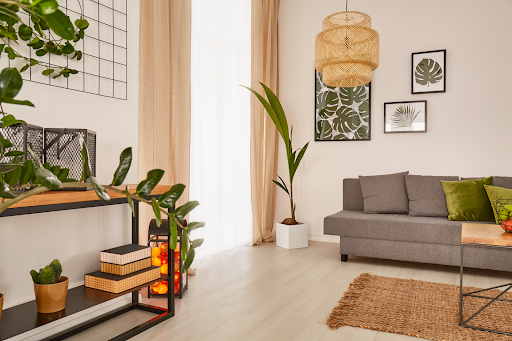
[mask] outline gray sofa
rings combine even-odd
[[[369,214],[363,212],[364,206],[363,196],[359,179],[343,179],[343,210],[324,219],[324,234],[340,236],[340,252],[342,261],[347,261],[348,255],[416,262],[460,266],[460,241],[462,222],[458,221],[450,221],[445,217],[424,217],[410,216],[406,214]],[[465,249],[465,266],[469,267],[507,271],[512,271],[512,250],[492,248],[472,247]]]

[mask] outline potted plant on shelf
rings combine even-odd
[[[297,222],[295,214],[296,208],[293,197],[293,180],[298,167],[307,149],[309,142],[299,149],[293,151],[292,144],[292,133],[293,129],[289,132],[286,116],[279,100],[275,94],[264,84],[260,82],[266,94],[268,101],[256,91],[250,88],[245,87],[255,95],[262,104],[266,110],[276,127],[285,144],[288,163],[289,179],[289,188],[283,179],[278,175],[279,181],[273,179],[273,182],[287,193],[290,201],[291,217],[286,219],[281,223],[276,223],[276,245],[288,249],[302,248],[308,246],[308,228],[307,224]]]
[[[54,260],[47,266],[39,271],[31,270],[30,274],[31,274],[34,284],[34,289],[38,313],[53,313],[65,309],[65,307],[69,281],[67,277],[61,276],[62,270],[62,266],[58,260]]]

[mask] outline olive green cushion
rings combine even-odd
[[[501,187],[487,185],[483,185],[486,191],[493,210],[494,215],[496,223],[498,224],[499,223],[498,218],[498,214],[496,206],[495,200],[502,199],[508,199],[512,200],[512,189],[505,188]]]
[[[492,177],[480,179],[455,181],[441,181],[442,186],[446,196],[447,206],[449,214],[448,219],[454,221],[493,221],[494,217],[493,210],[483,185],[492,185]]]

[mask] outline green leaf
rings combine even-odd
[[[181,260],[187,259],[186,258],[186,256],[188,252],[188,234],[184,232],[181,241],[181,251],[180,256]]]
[[[50,169],[52,173],[60,179],[61,167],[57,165],[50,168]]]
[[[51,190],[55,190],[61,187],[62,183],[51,171],[44,168],[39,168],[38,170],[37,168],[35,175],[37,183]]]
[[[47,169],[51,171],[51,167],[49,163],[47,162],[42,165],[43,167],[43,168]]]
[[[175,215],[177,219],[182,219],[196,207],[200,204],[199,203],[198,201],[191,201],[179,207],[174,211],[174,215]]]
[[[5,21],[12,25],[16,22],[21,21],[21,20],[17,14],[9,8],[8,8],[4,6],[0,6],[0,14],[2,15],[1,20]]]
[[[113,186],[117,186],[121,185],[124,181],[130,168],[132,160],[132,149],[131,147],[124,149],[120,156],[120,160],[119,165],[116,171],[115,172],[113,180],[111,184]]]
[[[287,189],[280,183],[275,180],[272,180],[275,184],[281,188],[289,195],[290,195]]]
[[[17,162],[12,162],[15,164],[19,164],[19,167],[16,167],[13,171],[8,173],[4,175],[4,181],[7,182],[10,187],[14,187],[19,181],[21,176],[22,170],[22,165]]]
[[[22,40],[27,41],[32,37],[33,29],[30,27],[24,24],[20,25],[18,30],[19,36]]]
[[[32,46],[36,43],[40,41],[41,40],[37,37],[36,37],[28,43],[27,42],[27,46]]]
[[[20,73],[26,71],[29,67],[28,63],[27,65],[23,66],[20,70]]]
[[[126,186],[125,195],[126,193],[127,201],[132,211],[132,214],[134,218],[135,216],[135,211],[133,201],[131,197],[131,195],[129,191],[129,186]]]
[[[15,170],[20,167],[21,167],[21,165],[11,164],[0,164],[0,175],[4,175],[9,173]]]
[[[64,39],[69,40],[73,40],[75,37],[75,29],[68,16],[66,16],[61,10],[57,10],[50,14],[43,15],[49,27],[58,35]]]
[[[281,135],[286,145],[289,140],[290,142],[286,147],[289,151],[291,147],[291,141],[288,130],[288,125],[286,117],[284,111],[280,102],[277,97],[270,88],[269,88],[264,84],[260,82],[275,113],[278,119],[283,130]]]
[[[41,57],[47,54],[49,52],[43,49],[40,49],[36,51],[36,55],[40,57]]]
[[[440,65],[435,61],[431,59],[426,58],[419,62],[415,69],[415,73],[414,74],[415,78],[415,82],[421,85],[428,85],[437,83],[441,81],[443,77],[443,71]]]
[[[80,19],[75,20],[75,26],[80,29],[82,30],[87,28],[89,25],[88,21],[85,19],[84,18],[80,18]]]
[[[157,227],[160,227],[162,222],[160,208],[158,204],[158,202],[154,197],[152,198],[151,199],[151,205],[156,218]]]
[[[203,222],[192,222],[188,224],[186,228],[189,233],[194,230],[205,226],[205,223]]]
[[[160,207],[165,208],[171,208],[176,202],[182,194],[184,191],[186,186],[182,184],[176,184],[168,191],[160,196],[158,200],[159,202]]]
[[[92,177],[91,175],[90,180],[97,195],[100,200],[105,201],[110,201],[110,197],[106,190],[104,188],[93,175]]]
[[[56,0],[43,0],[36,4],[35,7],[38,10],[44,15],[48,15],[53,13],[57,11],[58,9],[58,4]]]
[[[1,55],[1,54],[3,51],[6,44],[0,44],[0,57]]]
[[[197,248],[201,246],[205,240],[200,238],[200,239],[193,240],[191,243],[191,244],[193,248]]]
[[[4,68],[0,74],[0,97],[13,98],[18,94],[22,86],[23,82],[22,78],[19,72],[16,68]]]
[[[16,100],[9,97],[0,97],[0,103],[6,103],[20,105],[29,106],[34,107],[34,104],[29,101],[25,100]],[[18,119],[18,122],[23,122],[25,121],[19,121]],[[24,124],[26,123],[22,123]]]
[[[2,123],[2,128],[18,124],[26,124],[26,122],[21,120],[17,120],[13,115],[7,115],[3,117],[0,120]],[[0,98],[0,102],[3,102],[2,99],[3,98]]]
[[[37,50],[43,47],[44,45],[44,41],[41,40],[31,45],[31,47],[35,50]]]
[[[164,172],[163,170],[159,169],[155,169],[150,171],[147,173],[147,178],[139,183],[136,190],[136,194],[142,197],[144,197],[150,195],[152,191],[159,182],[163,176]]]
[[[82,159],[82,174],[81,181],[84,181],[90,178],[92,174],[89,161],[89,156],[88,152],[87,147],[82,137],[80,140],[82,147],[81,151]]]
[[[68,178],[66,177],[69,175],[70,169],[67,168],[63,168],[63,170],[62,168],[57,176],[59,179],[59,180],[63,181]]]
[[[60,51],[64,54],[70,54],[74,52],[75,51],[73,46],[68,42],[67,41],[65,45],[61,47]]]
[[[77,60],[78,61],[82,59],[82,52],[80,51],[75,51],[75,55],[72,57],[75,58],[76,56]]]
[[[185,273],[191,265],[193,261],[195,256],[195,252],[193,247],[191,246],[186,258],[184,264],[182,268],[182,273]]]
[[[20,185],[25,185],[33,181],[35,176],[35,168],[34,163],[30,160],[28,160],[24,162],[21,176],[20,181]]]
[[[33,66],[39,64],[39,61],[32,59],[30,59],[30,65]]]
[[[8,157],[15,156],[13,157],[17,156],[21,156],[25,155],[25,153],[21,151],[10,151],[4,154],[6,155],[4,156]]]
[[[34,29],[38,32],[40,36],[44,36],[44,33],[43,33],[41,25],[37,22],[35,22],[34,25]]]
[[[0,198],[4,198],[11,199],[17,197],[17,194],[11,190],[9,186],[6,182],[0,181]]]
[[[46,75],[50,75],[56,70],[52,69],[47,69],[43,71],[42,70],[42,74],[46,76]]]
[[[347,106],[351,106],[354,102],[359,103],[363,102],[366,98],[366,89],[364,85],[363,86],[351,87],[340,87],[340,92],[339,97],[343,105]]]
[[[171,238],[169,246],[172,249],[176,249],[177,243],[178,230],[176,222],[176,218],[174,214],[169,214],[168,219],[171,237]]]
[[[294,176],[299,165],[308,147],[309,143],[308,141],[300,151],[298,155],[296,160],[294,161],[291,174],[290,177],[291,177],[291,181],[293,180]]]

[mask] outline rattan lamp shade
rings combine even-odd
[[[315,69],[323,74],[323,83],[335,87],[354,87],[369,83],[372,78],[372,71],[378,67],[379,61],[379,34],[371,28],[371,19],[367,14],[354,11],[347,11],[333,14],[325,18],[322,24],[323,31],[317,35],[315,43]]]

